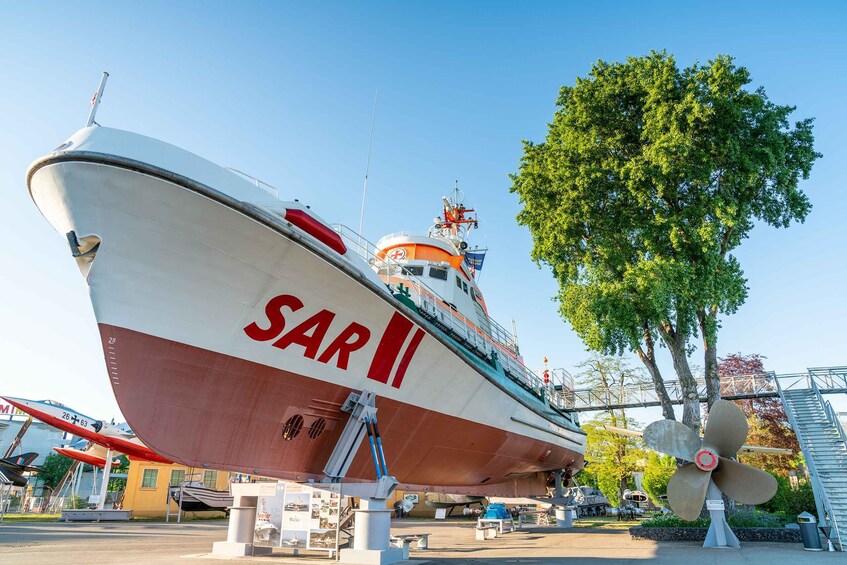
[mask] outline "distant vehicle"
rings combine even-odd
[[[8,457],[0,460],[0,484],[5,484],[20,487],[27,485],[28,479],[22,474],[25,472],[37,472],[39,468],[29,465],[38,457],[37,453],[31,452],[20,455]]]
[[[58,429],[88,440],[94,443],[127,455],[130,459],[134,459],[166,463],[173,463],[156,453],[143,444],[131,430],[114,425],[101,420],[97,420],[73,410],[62,404],[51,400],[38,401],[12,397],[0,397],[21,410],[39,420]]]
[[[219,491],[205,486],[201,481],[187,481],[181,484],[169,486],[169,497],[179,506],[181,510],[194,512],[201,511],[221,511],[229,516],[229,509],[233,504],[234,498],[229,491]]]
[[[596,490],[589,486],[579,486],[565,489],[565,496],[573,496],[573,502],[577,507],[577,517],[598,516],[603,516],[607,514],[607,508],[611,508],[609,500],[601,492]]]

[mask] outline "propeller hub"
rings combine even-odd
[[[702,448],[695,454],[694,463],[700,469],[704,471],[712,471],[718,466],[718,456],[716,452],[709,448]]]

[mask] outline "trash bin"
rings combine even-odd
[[[821,542],[816,518],[808,512],[804,512],[797,516],[802,542],[805,550],[814,551],[822,551],[823,549]]]

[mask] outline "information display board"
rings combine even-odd
[[[259,496],[254,541],[255,546],[318,550],[333,553],[337,551],[341,503],[340,484],[324,485],[319,488],[306,484],[278,482],[275,496]]]

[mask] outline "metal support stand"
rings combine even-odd
[[[8,505],[10,501],[10,496],[13,485],[11,482],[0,482],[0,523],[3,523],[3,518],[7,510]]]
[[[730,548],[740,548],[739,541],[726,522],[722,493],[714,483],[710,480],[707,492],[706,504],[710,514],[711,522],[703,547]]]
[[[111,448],[107,448],[106,457],[102,480],[100,497],[97,506],[97,510],[104,510],[108,491],[108,485],[110,478],[112,462],[112,452]]]
[[[177,506],[176,515],[178,524],[181,523],[181,519],[183,512],[181,504],[183,499],[183,489],[184,483],[180,483],[178,493],[178,497],[176,502]],[[174,513],[170,509],[170,505],[172,501],[171,492],[171,488],[169,485],[166,495],[166,523],[169,522],[170,517],[172,517]]]
[[[350,413],[350,417],[324,469],[330,483],[339,483],[345,475],[366,434],[368,438],[377,478],[376,483],[354,483],[342,485],[342,496],[360,497],[360,506],[355,512],[353,548],[341,549],[339,559],[341,563],[384,565],[404,561],[403,549],[390,547],[390,519],[392,510],[386,508],[386,501],[398,484],[397,480],[388,473],[376,416],[375,395],[367,390],[359,394],[352,392],[342,407],[342,411]]]
[[[360,497],[360,507],[355,512],[355,527],[353,549],[341,549],[339,562],[344,563],[386,565],[403,561],[403,549],[390,547],[390,519],[392,510],[386,508],[386,499],[392,494],[398,483],[388,472],[376,418],[375,394],[364,390],[361,394],[351,393],[340,410],[350,413],[350,417],[324,469],[326,476],[325,483],[311,483],[312,488],[321,488],[321,484],[339,484],[346,474],[362,442],[367,434],[377,476],[377,481],[373,483],[346,483],[341,485],[341,496]],[[213,543],[213,555],[238,556],[256,555],[271,552],[270,548],[253,546],[258,498],[264,494],[263,488],[273,488],[267,493],[272,496],[276,491],[276,484],[257,483],[231,486],[234,499],[230,512],[227,540]]]

